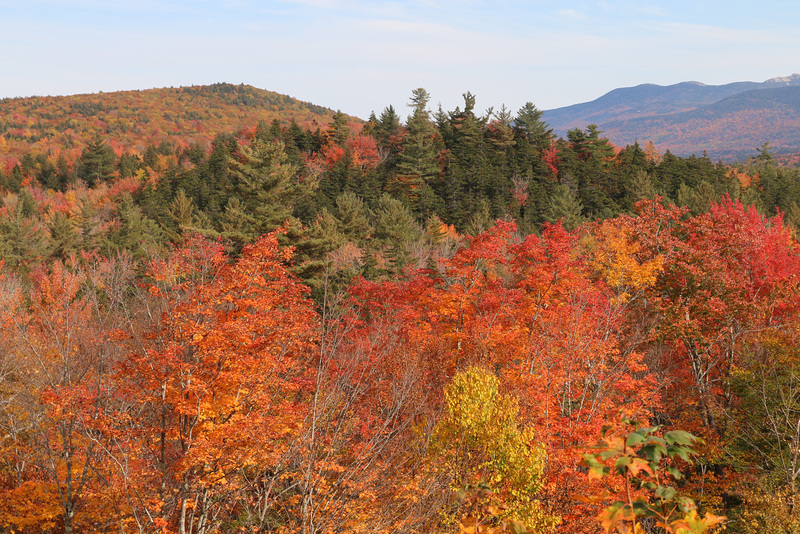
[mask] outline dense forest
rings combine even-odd
[[[565,532],[795,532],[799,530],[800,384],[794,371],[800,323],[800,168],[779,165],[767,143],[738,165],[717,164],[705,156],[677,157],[652,145],[615,147],[593,126],[556,138],[534,105],[476,113],[476,96],[465,93],[463,109],[431,111],[426,90],[413,90],[405,121],[392,106],[362,122],[334,112],[326,124],[278,117],[239,123],[209,139],[149,134],[125,144],[107,120],[71,124],[84,140],[64,152],[7,129],[0,139],[17,142],[0,175],[0,532],[173,532],[184,534],[220,532]],[[235,103],[249,88],[225,86],[212,90]]]

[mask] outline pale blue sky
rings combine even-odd
[[[0,0],[0,97],[56,95],[228,82],[250,84],[365,118],[391,104],[404,116],[412,89],[424,86],[432,95],[432,108],[463,106],[462,93],[469,91],[476,95],[478,111],[504,104],[514,112],[528,100],[543,110],[593,100],[611,89],[647,83],[669,84],[690,80],[713,84],[761,80],[800,72],[800,3],[794,1],[702,1],[636,2],[625,0],[528,1],[426,0],[389,2],[358,0],[131,0]]]

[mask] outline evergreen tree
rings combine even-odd
[[[233,193],[233,187],[229,179],[229,162],[238,149],[238,144],[235,138],[229,135],[218,134],[213,141],[211,151],[203,166],[198,166],[196,180],[200,187],[195,201],[199,208],[209,213],[214,220],[220,217],[228,202],[228,197]],[[186,188],[186,193],[191,195],[192,189]]]
[[[656,183],[668,198],[674,202],[676,201],[679,188],[684,182],[688,174],[688,168],[685,160],[674,155],[668,150],[664,154],[660,163],[655,169]]]
[[[254,137],[259,139],[264,142],[269,142],[275,140],[274,132],[271,127],[267,122],[262,119],[257,124],[254,133]],[[280,127],[278,123],[278,129],[280,132]]]
[[[402,133],[402,127],[399,116],[391,105],[384,109],[379,118],[372,120],[373,126],[369,132],[377,141],[381,160],[385,165],[389,159],[396,157],[400,150],[400,140]]]
[[[37,182],[47,189],[55,190],[59,190],[60,186],[55,165],[53,164],[45,154],[39,154],[34,158],[35,166],[35,170],[34,170]]]
[[[600,137],[600,132],[595,124],[590,124],[585,132],[579,129],[568,130],[567,136],[570,143],[570,150],[574,157],[570,158],[571,165],[568,171],[577,181],[577,195],[585,209],[593,218],[607,218],[612,217],[620,213],[623,209],[613,199],[621,196],[614,182],[614,176],[611,172],[614,155],[614,149],[606,139]]]
[[[412,215],[402,202],[385,194],[379,200],[374,212],[374,243],[378,248],[378,272],[399,272],[411,262],[411,245],[419,240],[423,232]]]
[[[492,224],[492,217],[489,202],[485,199],[481,199],[476,208],[465,223],[464,232],[468,235],[475,236],[487,230]]]
[[[450,113],[445,136],[445,143],[452,159],[446,174],[446,189],[445,196],[448,215],[451,221],[462,227],[467,223],[473,213],[479,210],[484,206],[488,206],[493,215],[499,214],[500,205],[508,205],[504,201],[510,189],[510,177],[502,175],[502,169],[492,166],[488,157],[488,149],[484,134],[487,118],[475,116],[475,96],[468,92],[463,95],[465,104],[463,112],[458,109]]]
[[[800,235],[800,205],[796,202],[792,202],[788,211],[787,211],[785,219],[788,226],[792,229],[795,239]],[[742,203],[744,204],[744,200]]]
[[[56,177],[58,181],[60,190],[65,191],[69,186],[73,185],[76,179],[76,175],[71,168],[69,162],[62,152],[60,153],[56,161]]]
[[[172,184],[177,181],[177,169],[171,164],[157,179],[154,184],[152,180],[148,180],[145,186],[135,197],[136,203],[145,215],[149,218],[155,221],[164,221],[168,207],[173,197]]]
[[[259,236],[280,227],[287,220],[293,218],[294,207],[298,200],[311,194],[315,185],[309,181],[298,180],[296,167],[287,163],[283,143],[266,143],[257,138],[249,145],[241,145],[236,157],[230,157],[228,161],[231,193],[222,221],[223,235],[232,239],[238,249],[242,244],[252,242]]]
[[[336,198],[336,222],[337,232],[346,240],[361,245],[369,238],[372,232],[372,227],[369,220],[370,214],[363,201],[352,192],[345,192]]]
[[[113,177],[116,170],[116,157],[112,148],[106,144],[104,140],[97,135],[91,142],[89,142],[79,157],[77,168],[77,177],[85,182],[89,187],[93,187],[96,183],[106,181]]]
[[[528,102],[517,112],[513,122],[514,144],[508,152],[509,154],[507,175],[512,177],[516,175],[523,177],[528,184],[529,197],[521,223],[529,230],[533,230],[544,220],[543,215],[547,208],[547,192],[552,186],[552,181],[555,177],[552,170],[545,161],[545,151],[550,151],[554,141],[552,131],[541,119],[542,113],[532,103]]]
[[[574,191],[566,185],[557,185],[553,194],[549,200],[549,205],[546,218],[549,222],[554,223],[560,221],[566,230],[572,230],[581,225],[585,220],[582,214],[583,209],[580,201]]]
[[[238,196],[232,196],[229,199],[224,212],[220,220],[220,234],[229,244],[228,248],[234,253],[238,253],[246,245],[253,242],[260,235],[256,229],[258,225],[258,220],[243,204]]]
[[[204,227],[198,217],[197,211],[192,199],[188,197],[181,188],[175,197],[168,207],[166,219],[162,226],[167,239],[171,242],[179,244],[183,243],[187,234],[196,233],[208,234],[212,233],[208,227]]]
[[[345,147],[350,136],[350,130],[347,116],[340,111],[337,111],[333,116],[326,132],[328,143],[341,147]]]
[[[683,183],[678,191],[677,200],[678,206],[687,206],[693,215],[698,215],[709,212],[712,203],[718,200],[718,196],[712,184],[703,180],[697,187],[693,188]]]
[[[774,165],[776,162],[773,148],[768,141],[763,144],[757,149],[758,155],[752,158],[754,163],[757,165]]]
[[[642,200],[655,198],[658,193],[651,177],[645,170],[638,170],[633,176],[628,188],[629,194],[634,203]]]
[[[747,207],[753,205],[759,213],[765,214],[766,210],[758,190],[756,187],[749,187],[740,195],[739,199],[742,204]],[[785,213],[790,214],[798,214],[798,205],[796,201],[791,201],[788,206],[789,206]],[[800,222],[799,218],[796,222]]]
[[[141,160],[137,154],[130,154],[126,152],[121,155],[118,160],[117,167],[120,178],[125,178],[134,176],[141,165]]]
[[[409,106],[413,111],[406,123],[407,133],[402,145],[402,151],[398,157],[396,168],[396,175],[386,186],[387,191],[404,202],[414,207],[415,211],[422,214],[437,211],[441,202],[434,193],[430,183],[436,183],[440,170],[437,159],[442,144],[426,107],[431,97],[424,88],[418,88],[413,91]]]
[[[89,251],[96,251],[100,246],[105,234],[103,232],[104,221],[102,215],[95,205],[89,200],[84,198],[80,200],[77,207],[76,226],[79,236],[80,242],[79,249]]]
[[[7,214],[0,218],[0,258],[10,267],[18,272],[26,272],[33,266],[43,261],[48,256],[47,245],[47,230],[38,215],[38,211],[35,201],[27,188],[23,188],[16,197],[7,197]]]
[[[142,154],[142,160],[143,164],[146,168],[153,169],[157,169],[158,165],[158,152],[157,148],[153,143],[149,143],[145,148]]]
[[[50,235],[50,256],[59,260],[64,261],[79,250],[80,239],[73,221],[62,212],[55,212],[48,223],[48,227]]]
[[[20,193],[21,185],[24,180],[24,176],[20,167],[17,163],[11,170],[10,176],[5,177],[3,185],[2,183],[3,188],[13,193]]]
[[[107,235],[105,239],[105,246],[114,251],[128,250],[136,259],[145,258],[152,254],[153,250],[162,246],[164,242],[164,236],[158,224],[146,216],[136,204],[130,194],[125,193],[117,201],[116,217],[117,225]]]
[[[489,141],[498,153],[505,155],[516,143],[513,126],[514,120],[509,110],[503,105],[500,111],[495,114],[495,118],[490,125],[491,127],[487,133]]]
[[[534,146],[541,150],[549,146],[553,138],[553,132],[546,123],[541,120],[543,112],[536,107],[533,103],[528,102],[518,110],[514,123],[514,128],[518,136],[529,144]]]
[[[327,230],[333,227],[333,232],[320,231],[316,223],[309,227],[303,226],[298,219],[292,219],[286,222],[284,239],[294,247],[294,263],[292,270],[312,291],[312,295],[317,302],[321,302],[324,297],[326,281],[328,277],[328,255],[337,246],[338,242],[335,233],[335,221]],[[328,215],[331,222],[334,218],[323,208],[318,220]]]

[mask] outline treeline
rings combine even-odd
[[[407,265],[424,263],[424,245],[456,233],[474,235],[490,227],[496,219],[514,220],[523,234],[539,233],[544,223],[559,221],[570,230],[585,222],[632,213],[635,202],[659,196],[696,214],[707,212],[712,202],[726,196],[754,206],[764,215],[783,213],[788,224],[800,223],[800,189],[797,169],[777,166],[768,145],[761,146],[749,162],[734,167],[715,163],[704,156],[684,158],[658,153],[653,146],[613,147],[594,126],[569,132],[566,139],[556,139],[533,104],[526,104],[515,114],[503,109],[477,116],[474,95],[465,94],[464,110],[429,112],[429,94],[422,89],[414,90],[405,125],[391,106],[362,126],[338,112],[326,128],[304,128],[295,123],[261,122],[255,127],[217,136],[208,150],[196,143],[180,144],[163,140],[136,153],[112,148],[113,141],[96,135],[75,160],[27,152],[15,166],[0,174],[0,184],[6,192],[0,229],[5,245],[2,254],[13,265],[27,265],[81,250],[137,252],[143,242],[161,246],[195,233],[225,239],[231,253],[289,220],[291,241],[299,248],[297,272],[317,286],[325,256],[349,243],[359,272],[369,277],[401,271]]]

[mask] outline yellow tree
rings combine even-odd
[[[440,470],[450,478],[450,485],[456,497],[451,508],[445,516],[457,521],[463,532],[494,534],[504,532],[551,532],[559,520],[550,514],[536,496],[542,488],[546,453],[543,446],[535,442],[532,428],[522,429],[518,427],[519,407],[514,396],[499,394],[500,382],[495,375],[483,369],[472,367],[458,373],[445,391],[447,415],[437,426],[433,436],[432,455]]]

